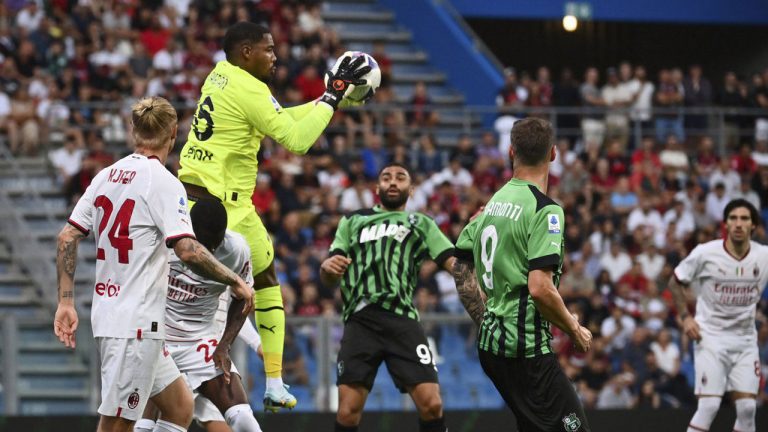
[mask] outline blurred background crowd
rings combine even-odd
[[[320,285],[318,273],[342,214],[376,204],[376,174],[387,161],[398,161],[412,168],[415,189],[407,209],[429,214],[453,241],[468,219],[512,174],[507,156],[509,123],[542,107],[579,107],[557,115],[558,134],[558,155],[551,168],[549,195],[564,207],[566,259],[559,293],[596,335],[594,347],[586,356],[575,352],[566,336],[554,330],[555,342],[563,367],[576,384],[588,408],[693,406],[690,344],[677,332],[676,312],[667,285],[675,266],[696,244],[721,237],[722,212],[729,199],[744,198],[755,204],[768,221],[768,119],[727,115],[725,141],[714,140],[707,114],[679,114],[678,107],[704,108],[714,106],[768,108],[768,70],[748,76],[707,77],[699,66],[659,70],[655,80],[642,65],[619,64],[604,71],[588,67],[581,76],[564,69],[555,83],[546,67],[530,72],[508,68],[496,101],[500,113],[492,128],[461,136],[449,145],[438,141],[439,110],[432,109],[427,85],[416,83],[410,98],[397,98],[389,85],[391,71],[385,43],[375,43],[373,53],[383,71],[383,83],[368,110],[337,112],[327,132],[305,156],[293,155],[266,138],[259,155],[260,165],[253,203],[274,238],[286,312],[296,316],[339,315],[340,290]],[[139,1],[55,0],[49,1],[5,0],[0,7],[0,132],[15,155],[47,155],[69,205],[77,199],[98,171],[130,151],[129,108],[138,97],[158,94],[174,102],[180,111],[180,145],[186,139],[202,79],[223,56],[220,43],[226,27],[242,19],[267,23],[275,40],[278,68],[270,87],[283,106],[311,101],[324,92],[323,73],[345,49],[334,31],[324,24],[317,1],[143,0]],[[419,311],[464,314],[451,277],[431,263],[423,265],[415,298]],[[768,372],[768,301],[765,296],[758,309],[759,342],[764,377]],[[306,384],[307,374],[299,367],[288,381]],[[756,230],[755,241],[768,243],[764,224]],[[473,350],[472,332],[466,332],[466,350]],[[169,161],[169,170],[178,169],[178,154]],[[765,384],[761,385],[761,401],[768,402]],[[427,330],[439,341],[438,328]]]

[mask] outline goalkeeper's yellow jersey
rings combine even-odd
[[[201,90],[201,95],[187,142],[181,151],[179,177],[181,181],[205,187],[209,192],[223,200],[229,200],[228,193],[237,192],[244,204],[250,204],[250,198],[255,186],[258,167],[257,156],[262,138],[267,135],[290,151],[299,154],[305,154],[315,142],[328,124],[334,111],[328,104],[311,102],[293,108],[283,108],[272,95],[267,85],[244,70],[226,61],[220,61],[206,79]]]

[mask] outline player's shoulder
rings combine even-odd
[[[246,91],[250,92],[271,93],[267,84],[251,75],[240,67],[228,62],[227,60],[221,60],[215,67],[209,75],[208,80],[209,84],[225,89],[233,90],[237,92]]]
[[[240,251],[247,250],[249,246],[247,241],[243,235],[230,229],[226,229],[224,241],[228,248],[234,251]]]
[[[562,212],[562,209],[559,204],[540,190],[534,185],[528,185],[528,188],[532,196],[535,203],[535,212],[537,213],[544,209],[551,211],[553,210]]]
[[[367,217],[375,215],[376,213],[375,209],[371,208],[361,208],[363,209],[356,210],[348,213],[343,216],[349,220]]]
[[[750,243],[750,250],[761,256],[768,256],[768,246],[752,240]]]

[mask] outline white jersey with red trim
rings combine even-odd
[[[710,335],[735,342],[752,344],[756,342],[757,334],[755,325],[756,307],[768,280],[768,247],[752,241],[748,253],[740,260],[731,255],[726,249],[724,240],[715,240],[698,245],[675,269],[674,274],[679,282],[693,287],[697,296],[695,319],[699,325],[704,338]]]
[[[165,303],[169,266],[169,242],[184,237],[194,237],[187,211],[187,195],[180,181],[169,172],[157,158],[132,154],[103,169],[93,180],[73,210],[69,223],[87,235],[90,231],[94,231],[97,248],[96,275],[91,316],[94,337],[165,339]]]
[[[223,330],[229,303],[228,299],[219,300],[222,295],[228,295],[228,286],[205,278],[194,273],[171,252],[166,311],[166,337],[168,342],[191,342],[209,338],[219,338]],[[223,265],[237,273],[250,287],[253,283],[249,247],[243,236],[233,231],[227,230],[223,241],[213,254]],[[216,314],[223,307],[225,312]]]

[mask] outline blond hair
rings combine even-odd
[[[135,103],[132,107],[132,121],[133,129],[132,133],[137,146],[154,149],[164,146],[171,135],[178,120],[177,113],[173,106],[165,99],[161,97],[154,96],[144,98]]]

